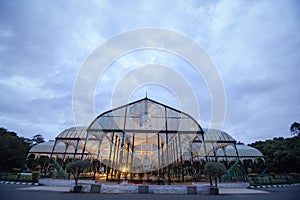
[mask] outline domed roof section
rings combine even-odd
[[[77,147],[77,149],[83,149],[86,144],[85,143],[86,140],[88,136],[89,141],[90,140],[88,145],[86,151],[88,151],[93,147],[96,145],[98,139],[93,135],[88,135],[87,131],[87,127],[83,126],[79,126],[77,127],[73,127],[66,129],[59,134],[56,138],[56,141],[65,143],[67,145]]]
[[[204,141],[206,142],[210,142],[227,143],[232,143],[236,140],[227,133],[223,131],[215,129],[204,129]]]
[[[79,127],[73,127],[66,129],[60,133],[57,137],[59,139],[76,138],[85,139],[87,135],[87,127],[81,126],[77,126]]]
[[[261,158],[263,159],[263,155],[258,149],[251,147],[247,145],[241,144],[236,144],[236,147],[240,158],[242,159],[246,159]],[[217,152],[217,156],[220,157],[224,157],[226,153],[227,158],[228,157],[235,157],[237,156],[235,148],[232,146],[230,145],[225,148],[225,152],[224,153],[223,149],[218,149]],[[210,155],[213,156],[213,152],[211,152]]]
[[[239,153],[239,156],[246,157],[263,157],[263,155],[258,149],[251,147],[247,145],[241,144],[237,144],[236,146]]]
[[[29,151],[29,153],[51,153],[54,145],[55,141],[51,140],[50,141],[38,144],[32,147]],[[56,144],[55,152],[56,151],[64,152],[65,146],[63,143],[60,143]]]
[[[44,154],[49,156],[51,153],[56,156],[62,156],[65,154],[74,154],[75,150],[74,146],[68,146],[63,142],[65,141],[61,141],[55,144],[55,141],[54,140],[50,140],[50,141],[38,144],[32,147],[29,151],[28,155],[35,154],[43,155]],[[78,149],[77,152],[77,154],[82,154],[82,149]],[[53,150],[54,144],[55,146],[55,148]],[[65,148],[68,147],[67,149]]]
[[[192,151],[195,156],[206,156],[204,155],[211,152],[215,149],[217,149],[228,146],[230,144],[235,144],[236,140],[227,133],[223,131],[215,129],[203,129],[204,131],[203,138],[204,136],[204,142],[203,144],[203,139],[198,135],[194,140],[192,145],[191,146]],[[204,144],[205,142],[205,146],[204,148]]]

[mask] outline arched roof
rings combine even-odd
[[[87,135],[87,127],[81,126],[77,127],[73,127],[66,129],[60,133],[59,134],[56,138],[59,139],[72,139],[76,138],[81,139],[85,139]]]
[[[251,147],[247,145],[241,144],[236,144],[236,147],[238,151],[239,157],[248,158],[254,158],[254,157],[258,158],[259,157],[263,157],[263,155],[258,149]],[[235,150],[232,146],[228,146],[227,148],[226,146],[226,155],[233,156],[235,156],[236,155]],[[220,155],[221,157],[223,153],[224,156],[224,152],[219,149],[220,151],[217,152],[218,157]]]
[[[86,150],[88,152],[92,151],[90,150],[96,148],[98,142],[96,141],[98,140],[95,136],[91,135],[88,136],[87,131],[87,127],[83,126],[79,126],[77,127],[73,127],[66,129],[60,133],[59,134],[56,138],[56,141],[59,142],[63,142],[68,145],[70,146],[74,146],[76,148],[80,150],[84,148],[85,142],[87,137],[89,137],[89,145]]]
[[[215,129],[203,129],[204,131],[203,138],[200,137],[202,136],[197,136],[194,140],[192,145],[191,146],[191,152],[192,150],[194,156],[197,157],[204,157],[205,155],[209,155],[214,149],[216,150],[220,148],[225,147],[231,144],[234,145],[237,141],[231,136],[227,133],[223,131]],[[204,143],[203,141],[204,138]]]
[[[168,133],[168,141],[172,141],[177,133],[181,134],[182,136],[183,145],[190,145],[185,143],[190,143],[197,134],[203,134],[203,131],[201,127],[195,119],[189,115],[183,112],[153,100],[146,97],[146,98],[133,102],[105,112],[100,115],[92,122],[88,128],[89,133],[102,140],[105,133],[126,133],[127,139],[132,138],[132,135],[135,134],[135,145],[139,149],[138,145],[143,145],[147,136],[147,142],[157,147],[158,136],[161,143],[166,143],[167,139],[165,134]],[[110,140],[108,137],[106,140]]]
[[[155,133],[162,132],[175,133],[179,132],[184,133],[204,133],[201,127],[195,119],[189,115],[181,111],[175,109],[163,104],[150,99],[146,97],[146,98],[130,103],[108,111],[103,113],[96,118],[89,126],[88,130],[100,130],[106,132],[114,131],[129,132],[148,132],[146,133],[155,132]]]
[[[38,144],[32,147],[29,151],[29,153],[41,153],[50,154],[52,151],[55,141],[51,140],[50,141]],[[65,145],[62,143],[58,143],[56,146],[55,150],[57,151],[64,152],[65,148]]]
[[[227,133],[223,131],[215,129],[204,129],[204,140],[205,142],[222,143],[234,143],[237,141],[234,138]]]
[[[52,154],[58,156],[56,155],[69,154],[74,154],[75,150],[75,148],[71,146],[66,146],[66,144],[61,141],[55,144],[55,141],[53,140],[51,140],[46,142],[38,144],[32,147],[29,151],[28,155],[32,154],[36,154],[43,155],[43,154],[48,155]],[[82,153],[82,150],[79,149],[78,151],[77,149],[77,153],[80,154]],[[55,149],[52,148],[54,147],[54,143],[55,145]],[[52,151],[53,150],[53,153]]]
[[[239,158],[243,160],[248,159],[256,159],[260,158],[264,160],[263,158],[263,154],[257,149],[243,144],[236,144],[236,148],[238,152]],[[221,149],[221,148],[217,150],[216,155],[217,157],[221,157],[225,158],[225,155],[230,161],[233,157],[234,159],[238,156],[237,155],[235,148],[233,146],[229,145],[230,146],[226,146],[225,149]],[[212,157],[214,156],[212,151],[210,154],[211,158]]]

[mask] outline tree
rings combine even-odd
[[[0,171],[8,171],[12,169],[13,168],[23,168],[26,160],[27,153],[30,147],[28,143],[25,142],[24,138],[20,137],[19,138],[15,132],[11,132],[4,128],[0,128]]]
[[[260,150],[263,155],[266,162],[266,167],[269,172],[280,173],[291,173],[293,172],[300,173],[300,136],[296,136],[291,138],[286,138],[281,137],[277,138],[273,138],[273,140],[259,141],[249,145]],[[260,169],[260,172],[264,170],[265,169]]]
[[[291,131],[292,136],[299,136],[300,134],[300,124],[296,122],[295,122],[291,125],[290,129],[290,133]]]
[[[91,166],[91,162],[90,164],[89,160],[83,160],[85,161],[80,160],[76,160],[71,162],[66,165],[67,172],[71,173],[73,175],[75,182],[75,186],[79,185],[78,184],[79,177],[82,172],[87,168]]]
[[[211,176],[212,177],[213,177],[215,182],[215,186],[217,189],[217,181],[218,177],[226,173],[226,168],[223,163],[215,162],[207,162],[204,167],[204,174],[205,174],[209,175],[210,183],[211,187],[213,185],[212,182]]]
[[[41,143],[45,142],[44,137],[40,134],[36,134],[38,135],[34,135],[31,140],[32,140],[33,144],[32,142],[32,146],[34,146]]]

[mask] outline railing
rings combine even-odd
[[[243,175],[241,169],[237,167],[239,163],[238,159],[227,171],[228,172],[221,177],[221,182],[237,182],[244,181]]]
[[[39,178],[40,177],[33,177],[31,173],[21,173],[17,174],[11,173],[0,173],[0,181],[18,182],[38,182]]]
[[[299,176],[281,175],[280,176],[276,176],[260,177],[250,177],[248,178],[248,182],[253,186],[270,185],[287,184],[300,183],[300,178]]]
[[[53,163],[57,170],[58,174],[59,177],[64,178],[68,178],[68,173],[66,173],[55,159],[51,158],[50,159]]]

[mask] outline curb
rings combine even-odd
[[[10,184],[25,185],[31,185],[38,186],[39,184],[39,183],[25,182],[16,182],[4,181],[0,181],[0,184]]]
[[[262,188],[271,188],[286,187],[291,187],[300,186],[300,183],[296,183],[298,184],[289,184],[275,185],[264,185],[252,186],[248,187],[251,189],[255,189],[259,188],[257,189]]]

